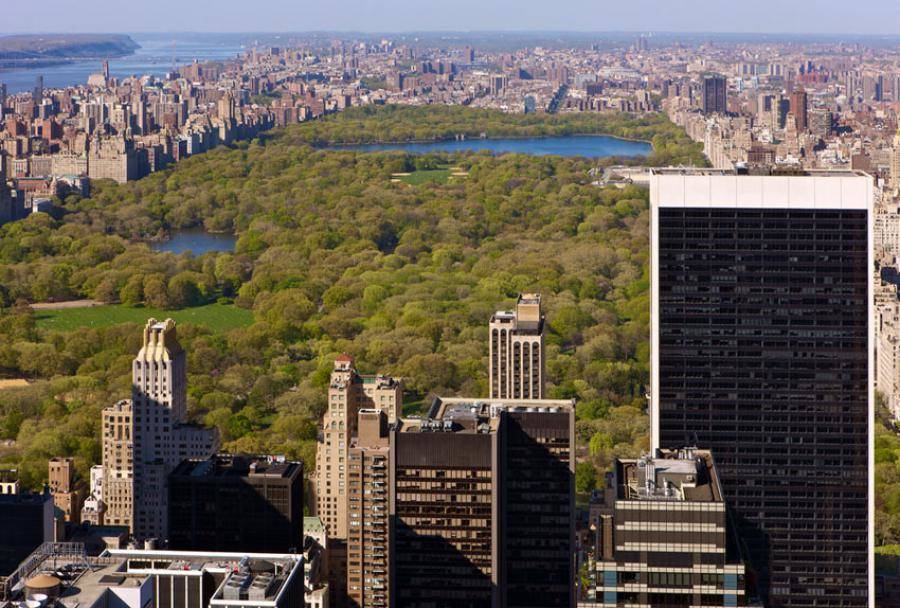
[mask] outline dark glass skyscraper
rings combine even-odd
[[[720,171],[656,171],[651,180],[653,259],[652,349],[653,353],[652,398],[653,444],[657,447],[698,446],[715,454],[724,493],[768,607],[855,607],[867,606],[871,511],[869,442],[872,425],[871,255],[869,219],[872,197],[871,178],[850,171],[787,176],[743,176]]]
[[[703,114],[727,113],[727,81],[725,77],[720,75],[711,74],[704,77],[701,83],[701,104]]]

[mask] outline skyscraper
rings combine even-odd
[[[43,75],[37,75],[35,81],[35,86],[32,93],[32,101],[36,107],[40,105],[42,98],[43,100],[44,82]]]
[[[390,604],[388,581],[388,570],[390,543],[388,496],[391,482],[389,465],[390,457],[390,446],[387,417],[383,411],[371,409],[359,410],[358,437],[351,440],[348,471],[349,483],[347,561],[347,594],[354,606],[369,608],[387,608]]]
[[[714,453],[726,499],[735,514],[738,530],[769,606],[867,606],[872,511],[869,444],[873,425],[870,216],[873,196],[871,178],[855,172],[820,172],[797,176],[749,176],[711,170],[662,170],[652,173],[651,419],[653,447],[699,446]]]
[[[890,158],[890,186],[893,188],[900,188],[900,131],[893,136]]]
[[[790,94],[790,110],[794,118],[796,127],[798,131],[805,131],[809,129],[808,106],[808,97],[806,91],[802,89],[797,89]]]
[[[317,446],[316,473],[316,494],[318,513],[328,531],[329,538],[347,539],[347,461],[350,439],[356,435],[357,417],[360,409],[372,409],[385,412],[389,422],[395,422],[402,409],[402,390],[399,380],[381,375],[359,375],[355,369],[352,357],[340,354],[335,360],[328,393],[328,403],[323,423],[322,439]]]
[[[519,297],[514,311],[498,311],[490,318],[489,369],[490,386],[489,393],[491,399],[542,399],[544,395],[545,372],[544,367],[544,317],[541,311],[541,294],[523,294]]]
[[[727,113],[727,81],[724,76],[711,74],[703,77],[701,85],[701,109],[703,114]]]
[[[106,525],[127,527],[131,531],[133,527],[134,476],[134,456],[133,437],[134,431],[131,400],[125,399],[105,408],[102,413],[102,460],[103,472],[97,474],[102,480],[100,487],[101,493],[100,503],[105,508],[104,521]]]
[[[356,436],[359,410],[366,409],[384,412],[389,422],[396,421],[402,410],[402,387],[399,380],[381,375],[359,375],[355,369],[353,358],[345,354],[336,358],[329,385],[327,406],[317,447],[315,485],[316,513],[325,525],[328,535],[328,550],[329,584],[333,604],[344,605],[347,586],[348,492],[349,484],[348,465],[351,439]]]
[[[5,576],[11,573],[39,546],[45,542],[52,542],[56,540],[56,527],[54,517],[54,502],[48,490],[38,493],[13,491],[8,486],[5,491],[0,491],[0,546],[0,570]],[[8,484],[7,475],[15,473],[10,471],[0,471],[0,484]]]
[[[132,399],[121,401],[103,411],[103,462],[104,468],[103,501],[107,508],[105,518],[106,524],[127,526],[137,538],[165,538],[167,534],[167,475],[182,459],[207,457],[219,446],[215,430],[197,427],[186,423],[186,354],[177,340],[174,320],[168,319],[162,323],[150,318],[143,332],[143,344],[132,365]]]
[[[548,400],[482,400],[462,398],[435,398],[426,419],[403,420],[390,430],[390,499],[391,543],[389,549],[391,603],[397,606],[544,608],[574,606],[574,445],[574,407],[572,401]]]

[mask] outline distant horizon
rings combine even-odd
[[[552,4],[541,0],[457,0],[452,3],[424,4],[417,0],[346,0],[340,4],[298,3],[293,0],[267,0],[248,11],[242,0],[219,0],[214,6],[177,0],[157,0],[152,10],[130,11],[117,0],[86,0],[75,5],[69,0],[44,0],[40,15],[51,15],[66,33],[86,32],[168,33],[172,22],[197,25],[180,31],[224,34],[302,32],[414,33],[419,32],[569,32],[585,34],[604,32],[639,33],[645,31],[701,34],[724,33],[763,35],[786,35],[801,31],[808,35],[849,36],[896,36],[896,32],[884,31],[900,21],[900,3],[886,0],[857,0],[853,4],[840,0],[802,0],[791,2],[780,0],[758,0],[751,5],[697,0],[647,0],[641,4],[599,3],[594,0],[560,0]],[[11,33],[30,33],[44,31],[49,21],[36,15],[32,6],[19,2],[3,8],[3,27]]]
[[[390,30],[330,29],[325,28],[304,30],[189,30],[170,29],[136,30],[23,31],[0,31],[0,37],[30,36],[99,35],[173,35],[236,36],[267,35],[265,36],[330,34],[347,36],[352,35],[375,36],[406,36],[418,34],[436,35],[441,34],[473,34],[566,35],[578,36],[601,35],[660,36],[732,36],[801,38],[808,37],[839,38],[843,37],[858,38],[893,39],[900,41],[900,33],[869,33],[847,32],[809,31],[791,32],[785,31],[661,30],[615,29],[604,30],[578,29],[489,29],[422,29]]]

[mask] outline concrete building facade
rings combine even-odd
[[[523,294],[518,297],[515,311],[497,311],[491,318],[489,326],[489,394],[491,399],[543,399],[545,379],[544,342],[544,317],[541,310],[541,294]]]

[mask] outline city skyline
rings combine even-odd
[[[484,31],[671,32],[794,34],[893,35],[884,25],[900,17],[900,6],[881,0],[865,0],[851,4],[828,0],[817,4],[815,12],[803,3],[783,3],[767,0],[750,5],[710,4],[695,0],[676,3],[652,0],[638,12],[631,5],[607,5],[600,10],[588,0],[570,0],[566,3],[549,5],[531,0],[521,3],[505,0],[488,4],[467,0],[425,11],[414,0],[395,0],[378,3],[362,0],[340,5],[312,5],[300,7],[286,0],[272,0],[264,11],[248,15],[234,0],[224,0],[213,13],[201,6],[163,0],[157,12],[146,13],[138,24],[112,0],[93,0],[76,13],[62,0],[49,0],[47,11],[66,16],[66,28],[49,28],[69,32],[172,32],[169,8],[178,11],[180,22],[194,24],[178,31],[234,33],[238,32],[323,31],[345,32]],[[4,33],[49,33],[46,21],[33,19],[33,13],[27,5],[13,5],[5,9]],[[773,10],[778,14],[777,26],[773,26]],[[281,16],[275,23],[270,17],[274,12]]]
[[[461,33],[40,34],[1,38],[0,129],[0,521],[22,533],[0,541],[0,602],[51,599],[37,608],[96,607],[117,595],[123,608],[174,608],[201,581],[190,608],[345,608],[567,608],[601,606],[810,608],[900,608],[900,36],[538,32]],[[389,0],[366,27],[469,23],[476,27],[529,25],[627,26],[628,8],[590,10],[579,0],[536,11],[531,0],[474,10],[471,3],[415,10]],[[698,13],[690,0],[670,27],[759,26],[763,12],[781,28],[827,27],[838,17],[865,28],[875,1],[838,9],[827,1],[778,11],[770,1]],[[135,16],[127,29],[154,27],[166,11],[183,27],[215,27],[237,21],[233,0],[221,0],[207,22],[162,0],[148,16]],[[295,7],[273,0],[248,14],[242,27],[295,26]],[[58,0],[47,0],[60,19],[46,27],[77,29],[86,12],[70,19]],[[310,8],[306,28],[329,23],[330,8]],[[112,578],[87,567],[105,548]],[[290,583],[294,555],[302,550],[303,586]],[[367,16],[368,4],[339,25],[353,27]],[[86,11],[105,11],[108,0],[88,0]],[[199,552],[200,561],[185,564],[179,551]],[[97,28],[123,18],[96,17]]]

